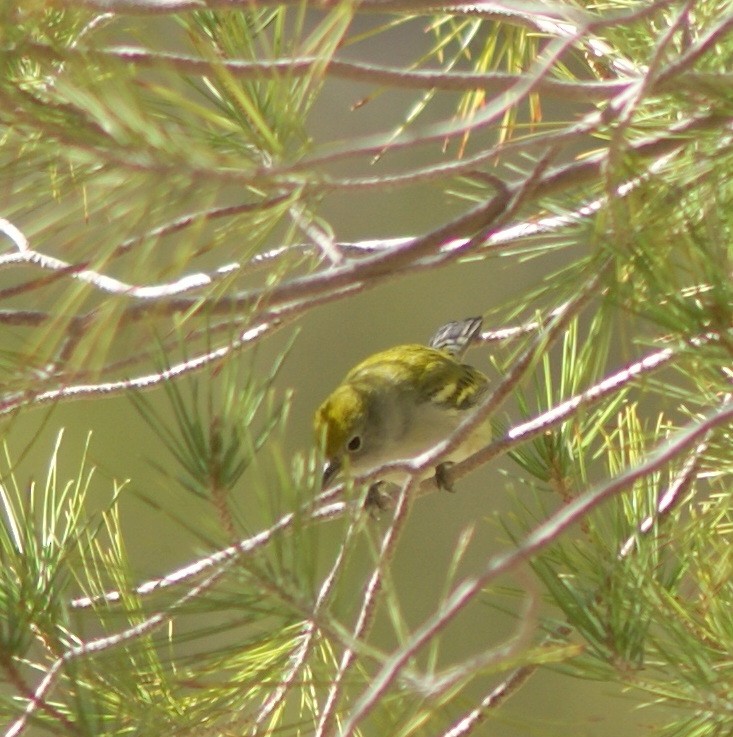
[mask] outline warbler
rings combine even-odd
[[[317,440],[323,444],[325,459],[323,478],[324,488],[346,471],[357,477],[390,462],[408,460],[429,450],[446,438],[468,416],[488,391],[489,381],[481,371],[461,361],[463,354],[481,329],[482,318],[471,318],[446,324],[437,331],[428,345],[414,344],[400,345],[372,355],[352,369],[342,382],[320,406],[315,414],[314,423]],[[446,464],[461,461],[487,444],[492,436],[487,420],[476,429],[435,468],[435,477],[439,486],[449,488],[446,479]],[[405,473],[385,472],[378,481],[405,482]]]

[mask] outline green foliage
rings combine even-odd
[[[565,0],[490,5],[361,2],[163,3],[151,0],[0,3],[0,360],[3,457],[0,472],[0,711],[6,734],[123,735],[177,734],[466,736],[553,733],[543,713],[505,702],[536,674],[555,677],[566,694],[570,677],[627,695],[603,737],[632,731],[621,724],[636,705],[648,706],[647,732],[665,737],[731,733],[730,654],[733,650],[731,517],[733,341],[731,7],[729,0],[572,2]],[[476,474],[491,506],[468,495],[436,495],[430,479],[405,492],[384,488],[385,509],[364,514],[359,483],[324,490],[309,418],[331,382],[377,338],[403,340],[417,314],[427,336],[443,321],[484,313],[482,344],[491,344],[492,392],[478,411],[494,416],[495,438],[479,455],[451,469],[460,488],[468,471],[500,466],[501,479]],[[466,360],[487,371],[484,351],[475,345]],[[507,505],[490,524],[485,511]]]
[[[3,517],[0,544],[4,574],[0,586],[0,607],[2,624],[0,634],[3,657],[9,665],[14,658],[25,658],[37,637],[54,647],[60,647],[67,642],[65,598],[78,548],[87,539],[84,510],[91,472],[84,457],[81,462],[76,478],[65,482],[59,480],[58,465],[62,439],[60,434],[51,457],[44,482],[31,481],[28,487],[20,485],[12,470],[13,466],[8,447],[4,445],[3,483],[0,489]]]

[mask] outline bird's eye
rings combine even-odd
[[[361,446],[362,441],[360,436],[356,435],[349,440],[347,444],[347,448],[350,452],[354,452],[359,450]]]

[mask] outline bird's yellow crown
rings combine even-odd
[[[317,410],[314,423],[317,439],[322,442],[326,458],[332,458],[341,448],[345,447],[356,425],[363,423],[366,413],[366,399],[363,393],[353,385],[344,383],[335,390],[323,403]]]

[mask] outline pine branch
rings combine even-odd
[[[3,189],[0,313],[3,431],[15,448],[0,469],[0,674],[7,733],[275,734],[476,735],[535,672],[551,670],[624,688],[638,702],[669,706],[669,723],[649,727],[661,736],[730,732],[725,686],[733,588],[730,584],[731,314],[731,17],[723,0],[663,0],[592,7],[565,2],[429,3],[401,0],[349,2],[87,0],[7,9],[0,14],[5,63],[0,74],[0,179]],[[490,391],[474,415],[428,452],[323,491],[318,450],[299,428],[332,373],[423,305],[427,288],[433,309],[483,314],[485,326],[468,361],[492,375]],[[399,568],[421,521],[414,511],[436,484],[421,478],[490,415],[495,428],[493,442],[449,471],[454,483],[473,471],[494,499],[512,499],[515,511],[501,514],[504,546],[475,562],[466,554],[477,539],[497,537],[481,505],[446,562],[430,549],[431,609],[416,616]],[[95,482],[112,501],[101,514],[88,500],[93,477],[86,456],[63,481],[74,454],[56,438],[40,483],[45,441],[66,419],[72,439],[96,422],[115,435],[117,461],[139,433],[110,411],[54,413],[56,404],[113,397],[137,409],[153,455],[150,473],[119,483],[104,462]],[[152,511],[174,527],[187,562],[131,564],[134,529]],[[467,656],[451,648],[457,616],[486,606],[514,618],[503,635],[493,628]],[[381,523],[363,514],[367,483],[398,467],[410,476],[403,488],[385,491]],[[289,355],[283,329],[298,326],[311,350]],[[399,283],[406,306],[386,308],[378,288]],[[388,208],[419,216],[422,226],[391,224]],[[449,286],[457,268],[475,288]],[[294,389],[302,405],[288,418]],[[498,465],[504,480],[487,481]]]

